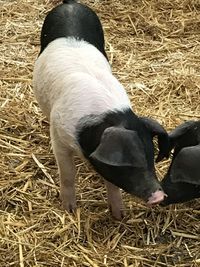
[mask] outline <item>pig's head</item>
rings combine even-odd
[[[167,173],[161,183],[164,190],[168,196],[162,204],[165,205],[184,202],[200,197],[200,121],[197,122],[193,121],[189,121],[182,124],[172,131],[169,135],[171,146],[174,150],[172,161]]]
[[[165,195],[155,175],[154,162],[154,153],[153,136],[157,135],[158,139],[159,151],[158,160],[164,157],[168,157],[169,148],[168,135],[162,126],[152,119],[144,118],[138,118],[138,122],[134,124],[134,128],[130,130],[123,126],[115,126],[106,128],[103,133],[99,144],[93,153],[89,156],[89,160],[95,168],[104,178],[127,192],[140,198],[147,202],[147,204],[152,205],[159,203],[163,200]]]

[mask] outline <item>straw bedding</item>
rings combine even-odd
[[[68,214],[61,209],[59,197],[59,180],[48,132],[49,125],[39,108],[32,93],[32,75],[33,65],[39,50],[39,38],[42,22],[48,10],[60,1],[38,1],[28,0],[13,1],[5,0],[1,3],[0,30],[1,37],[0,48],[1,53],[0,62],[1,89],[0,94],[0,258],[0,267],[15,266],[24,267],[28,266],[81,267],[87,266],[96,267],[107,266],[111,267],[174,266],[200,266],[200,200],[195,200],[189,203],[164,208],[158,207],[149,209],[140,201],[123,192],[123,196],[126,208],[126,216],[122,222],[113,221],[107,208],[105,188],[101,179],[88,165],[77,159],[77,190],[78,208],[75,215]],[[199,0],[128,0],[118,1],[82,0],[98,13],[104,26],[106,41],[106,48],[114,73],[125,87],[130,97],[134,109],[137,114],[154,117],[169,130],[187,119],[200,119],[200,4]],[[160,180],[166,171],[170,161],[168,160],[155,165]]]

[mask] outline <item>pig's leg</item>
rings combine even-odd
[[[118,187],[111,183],[105,180],[104,179],[107,191],[108,205],[111,211],[113,217],[118,220],[122,220],[123,216],[124,218],[124,212],[123,210],[124,208],[121,193],[119,187]]]
[[[54,130],[52,126],[51,128],[51,138],[53,149],[54,154],[57,162],[59,172],[60,180],[60,195],[63,206],[63,208],[69,212],[70,212],[74,211],[76,207],[75,186],[75,177],[76,173],[73,155],[73,153],[69,148],[65,146],[59,141],[59,137],[58,136]]]

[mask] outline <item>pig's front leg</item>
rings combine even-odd
[[[64,146],[59,140],[59,138],[55,131],[53,127],[52,126],[50,130],[53,149],[53,150],[57,163],[59,172],[60,180],[60,195],[62,203],[64,209],[70,212],[74,211],[76,207],[75,186],[75,177],[76,173],[73,155],[73,153],[69,148]]]
[[[107,191],[108,205],[111,211],[113,217],[118,220],[122,220],[123,216],[124,218],[124,212],[123,210],[124,208],[121,193],[119,187],[118,187],[111,183],[105,180],[104,179]]]

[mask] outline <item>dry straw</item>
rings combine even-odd
[[[59,185],[57,169],[51,147],[48,130],[49,126],[46,120],[42,115],[33,96],[31,83],[33,66],[39,50],[39,36],[42,22],[48,10],[59,1],[5,0],[1,1],[0,32],[1,65],[0,74],[1,79],[0,104],[0,217],[0,267],[15,266],[24,267],[28,266],[79,267],[89,266],[94,267],[137,267],[148,266],[163,267],[178,266],[183,267],[200,266],[200,201],[196,200],[190,203],[163,208],[149,209],[141,202],[123,192],[127,213],[123,222],[117,222],[112,219],[106,206],[106,193],[101,178],[84,163],[77,159],[77,188],[78,208],[75,215],[68,214],[61,209],[59,197]],[[200,0],[106,0],[84,1],[97,12],[103,24],[106,38],[106,48],[114,73],[126,88],[135,111],[139,114],[155,118],[169,130],[185,120],[200,119]],[[165,161],[156,166],[159,177],[162,178],[170,161]]]

